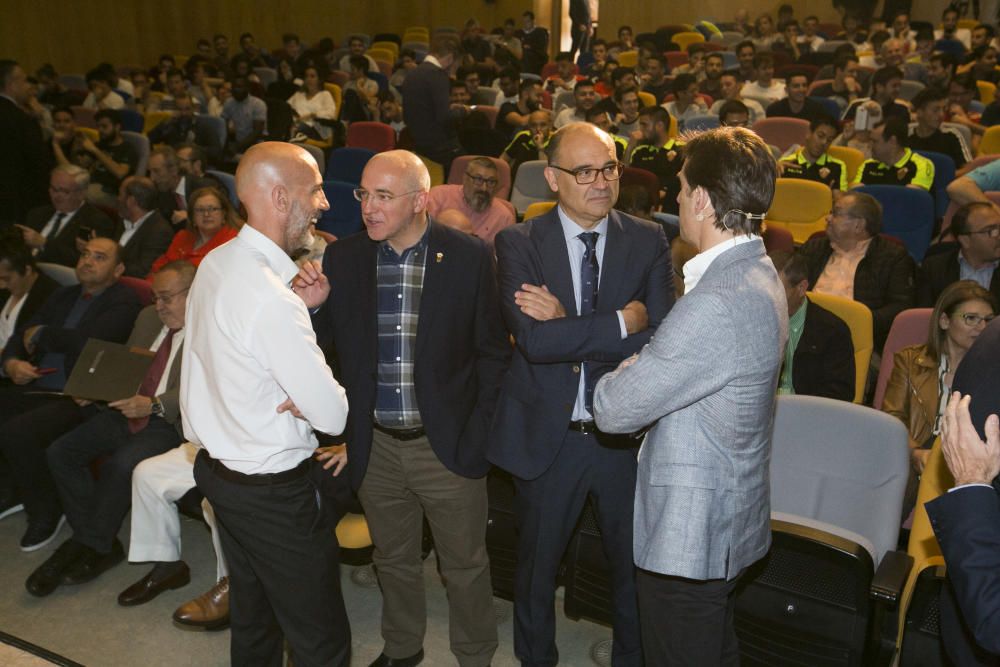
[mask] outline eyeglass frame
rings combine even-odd
[[[470,179],[476,187],[488,186],[491,190],[496,188],[499,184],[499,179],[495,177],[491,178],[484,178],[480,176],[474,175],[466,171],[462,176]]]
[[[961,317],[966,326],[973,327],[977,326],[984,321],[988,325],[996,316],[995,314],[986,316],[981,315],[977,313],[959,313],[957,317]],[[970,319],[976,320],[970,323]]]
[[[573,176],[575,181],[579,185],[588,185],[597,182],[597,174],[600,173],[606,182],[611,182],[620,180],[625,168],[624,164],[617,161],[599,168],[593,167],[583,167],[575,169],[567,169],[554,164],[549,164],[548,167],[564,172]],[[593,179],[585,181],[580,181],[581,174],[588,171],[593,171],[594,175]],[[606,172],[610,169],[614,169],[616,174],[615,178],[609,178]]]
[[[986,234],[990,238],[996,239],[1000,237],[1000,224],[988,226],[980,230],[968,231],[958,235],[965,235]]]
[[[375,200],[379,205],[387,204],[396,199],[409,195],[424,192],[423,188],[395,195],[391,195],[384,192],[374,192]],[[353,197],[364,207],[366,200],[371,201],[372,193],[363,188],[358,187],[352,190]]]
[[[216,206],[214,207],[197,207],[192,209],[192,212],[197,215],[213,215],[222,211],[225,210],[223,206]]]
[[[159,296],[154,292],[151,298],[151,303],[154,305],[161,302],[168,306],[172,303],[175,298],[181,294],[190,290],[191,286],[189,286],[170,294],[163,296]]]

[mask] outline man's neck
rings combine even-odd
[[[916,135],[922,138],[926,138],[932,135],[937,132],[938,128],[926,125],[923,123],[918,121],[915,131]]]
[[[790,110],[797,113],[803,109],[805,104],[805,100],[796,101],[789,97],[788,100]]]
[[[802,154],[810,164],[817,162],[821,158],[823,154],[815,155],[807,148],[803,146]]]
[[[763,79],[759,79],[756,84],[761,88],[770,88],[774,79],[767,79],[766,81]]]
[[[849,253],[857,249],[860,245],[868,243],[872,237],[863,238],[853,237],[849,237],[844,239],[831,240],[831,246],[837,251],[845,253]]]
[[[890,160],[887,164],[891,166],[896,164],[902,159],[905,154],[905,149],[900,149],[891,156]]]
[[[405,234],[397,238],[393,238],[387,239],[387,243],[397,254],[401,254],[418,243],[428,227],[428,219],[426,213],[419,213],[411,222]]]
[[[963,247],[960,250],[962,256],[967,264],[977,271],[991,264],[997,260],[995,258],[987,259],[977,258],[970,255],[967,249]]]

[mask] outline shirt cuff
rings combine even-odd
[[[617,312],[620,328],[620,335],[622,340],[626,339],[628,335],[624,317],[622,309],[615,312]]]
[[[967,488],[976,487],[980,487],[993,488],[991,485],[982,483],[971,483],[954,487],[948,491],[950,493],[957,490]]]

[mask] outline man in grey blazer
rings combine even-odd
[[[738,665],[738,647],[733,626],[733,591],[743,570],[765,554],[770,544],[769,465],[775,390],[787,335],[787,307],[784,291],[760,237],[761,222],[773,196],[776,167],[765,143],[743,128],[723,128],[702,134],[687,144],[679,197],[681,236],[701,253],[685,265],[686,291],[641,353],[602,378],[594,391],[595,422],[602,431],[627,434],[650,426],[640,453],[634,515],[634,546],[644,659],[647,665]]]

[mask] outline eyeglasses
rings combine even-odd
[[[964,234],[970,235],[979,234],[984,234],[993,239],[1000,238],[1000,225],[992,225],[983,229],[974,231],[969,231]]]
[[[492,189],[496,187],[499,182],[497,178],[484,178],[480,176],[465,173],[465,177],[469,178],[476,187],[483,187],[484,185]]]
[[[850,218],[854,218],[858,217],[848,210],[833,208],[831,211],[831,216],[838,217]]]
[[[551,164],[549,166],[554,169],[573,175],[577,184],[584,185],[594,183],[597,179],[598,174],[602,174],[605,181],[617,181],[621,176],[624,169],[624,165],[618,162],[599,168],[585,167],[573,170],[567,169]]]
[[[995,315],[982,315],[975,313],[962,313],[960,316],[968,327],[973,327],[977,326],[982,322],[989,323],[994,319]]]
[[[168,306],[172,304],[175,299],[180,295],[190,290],[189,286],[171,294],[158,295],[154,293],[152,297],[152,304],[162,303]]]
[[[49,187],[49,192],[55,194],[69,195],[79,191],[79,188],[71,189],[63,188]]]
[[[423,191],[424,190],[414,190],[396,195],[386,192],[378,192],[372,193],[362,188],[358,188],[353,191],[354,198],[363,205],[373,199],[377,204],[386,204],[398,198]]]
[[[194,208],[193,211],[195,214],[205,216],[214,214],[219,212],[223,210],[223,207],[219,206],[213,207],[204,207]]]

